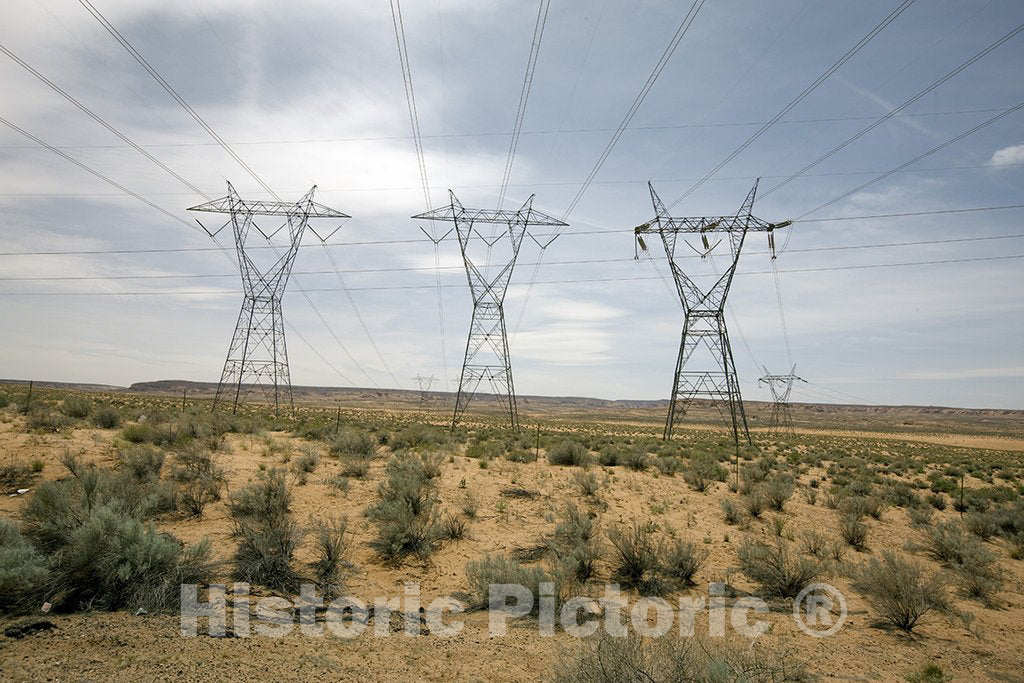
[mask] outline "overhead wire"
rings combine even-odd
[[[762,199],[780,189],[861,138],[917,102],[1004,44],[1024,30],[1024,24],[1021,24],[941,77],[934,81],[900,104],[859,131],[775,185],[762,194]]]
[[[897,166],[854,188],[796,217],[793,222],[802,221],[809,216],[850,196],[869,186],[886,178],[954,144],[980,130],[1010,115],[1024,107],[1024,101],[1014,106],[1006,109],[1000,113],[968,129],[906,162]]]
[[[830,77],[851,59],[913,4],[914,0],[905,0],[900,4],[844,54],[838,59],[765,123],[692,186],[666,206],[669,210],[692,194],[720,170],[734,159],[770,129]]]
[[[408,111],[421,182],[425,211],[431,210],[432,206],[425,154],[420,126],[406,38],[401,10],[400,0],[389,0],[400,65],[402,73]],[[440,345],[444,376],[448,378],[447,350],[443,294],[441,283],[439,242],[433,222],[429,221],[429,236],[433,248]],[[439,23],[439,39],[442,34]],[[443,53],[443,41],[441,47]]]
[[[612,151],[638,111],[682,40],[688,32],[706,0],[694,0],[657,62],[628,109],[625,115],[562,215],[560,221],[565,222],[575,209],[584,196]],[[540,270],[539,262],[535,268],[527,289],[514,332],[514,336],[518,331],[518,327],[524,316]],[[545,250],[541,249],[541,260]],[[556,228],[554,239],[559,233]]]
[[[550,0],[540,0],[532,41],[523,82],[517,107],[516,115],[497,201],[497,209],[500,210],[504,201],[516,155],[520,135],[525,117],[525,113],[534,76],[550,5]]]
[[[825,272],[951,264],[955,263],[986,262],[1022,259],[1024,254],[1004,255],[910,261],[887,263],[873,263],[789,269],[778,271],[782,273],[798,273]],[[189,291],[163,291],[156,290],[141,292],[4,292],[0,294],[7,296],[62,295],[223,295],[233,294],[231,290]],[[536,284],[579,284],[636,281],[651,281],[659,278],[651,276],[619,276],[615,277],[568,279],[539,281]],[[392,291],[434,289],[434,285],[391,285],[379,286],[348,287],[353,291]],[[742,271],[737,274],[745,275],[773,275],[772,269],[762,271]],[[338,286],[334,288],[308,288],[308,292],[323,292],[342,291]],[[442,286],[446,288],[463,288],[466,284],[447,284]],[[2,278],[9,280],[14,278]]]

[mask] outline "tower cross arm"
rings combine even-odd
[[[719,232],[723,233],[736,232],[768,232],[787,227],[792,224],[791,220],[782,221],[777,223],[770,223],[754,216],[731,216],[681,217],[660,216],[636,227],[633,232],[638,235],[652,233],[708,233]]]
[[[518,210],[466,209],[458,205],[446,205],[411,217],[415,219],[449,221],[459,220],[477,223],[485,223],[506,224],[521,221],[530,225],[553,226],[565,227],[569,224],[533,208]]]
[[[298,214],[304,215],[310,218],[334,218],[345,219],[351,217],[345,213],[316,202],[295,202],[248,200],[241,200],[230,195],[191,207],[188,211],[229,214],[233,213],[268,216],[292,216]]]

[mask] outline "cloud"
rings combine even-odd
[[[1024,144],[1005,147],[996,151],[990,159],[989,164],[996,167],[1006,167],[1022,163],[1024,163]]]

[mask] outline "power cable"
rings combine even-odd
[[[669,210],[689,196],[720,170],[745,150],[858,53],[873,39],[901,15],[915,0],[904,0],[896,8],[817,78],[747,139],[708,172],[696,183],[666,206]]]
[[[1024,24],[1020,24],[1014,29],[940,78],[931,83],[911,97],[847,139],[774,186],[762,194],[762,198],[771,194],[804,174],[895,116],[941,86],[1024,30]]]

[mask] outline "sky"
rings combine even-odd
[[[671,211],[677,217],[733,214],[760,176],[755,215],[772,222],[803,217],[780,233],[774,269],[763,233],[749,234],[729,297],[727,322],[744,398],[768,399],[758,377],[791,369],[809,382],[794,388],[793,400],[1024,409],[1024,209],[956,210],[1021,205],[1024,182],[1024,109],[1014,111],[902,169],[906,163],[1024,101],[1024,33],[1018,33],[932,90],[923,90],[1024,23],[1024,5],[1016,0],[916,1]],[[4,124],[0,128],[0,377],[117,384],[163,379],[217,381],[242,300],[238,270],[199,227],[187,208],[225,194],[229,181],[245,199],[271,199],[267,192],[158,84],[77,0],[6,0],[0,4],[0,45],[78,101],[188,184],[183,183],[70,103],[7,54],[0,54],[0,117],[121,186],[117,188]],[[416,388],[412,377],[434,375],[451,388],[461,366],[472,306],[458,245],[450,235],[435,249],[422,232],[449,228],[410,218],[427,209],[389,1],[92,0],[93,4],[232,150],[281,198],[294,202],[316,184],[316,200],[353,217],[315,226],[329,246],[307,231],[283,303],[293,384]],[[516,391],[523,394],[635,399],[668,398],[683,317],[659,243],[635,261],[632,228],[654,217],[647,182],[670,204],[737,150],[897,8],[897,0],[839,3],[822,0],[706,0],[541,262],[538,244],[525,240],[505,302]],[[514,210],[534,194],[534,209],[563,217],[691,9],[690,1],[551,1],[502,208]],[[467,208],[495,208],[499,199],[540,5],[534,1],[407,0],[401,7],[431,205],[442,206],[450,188]],[[923,96],[776,191],[771,189],[920,92]],[[679,262],[700,283],[727,261],[721,254],[702,261],[694,255]],[[216,237],[233,254],[229,228]],[[212,231],[219,216],[198,217]]]

